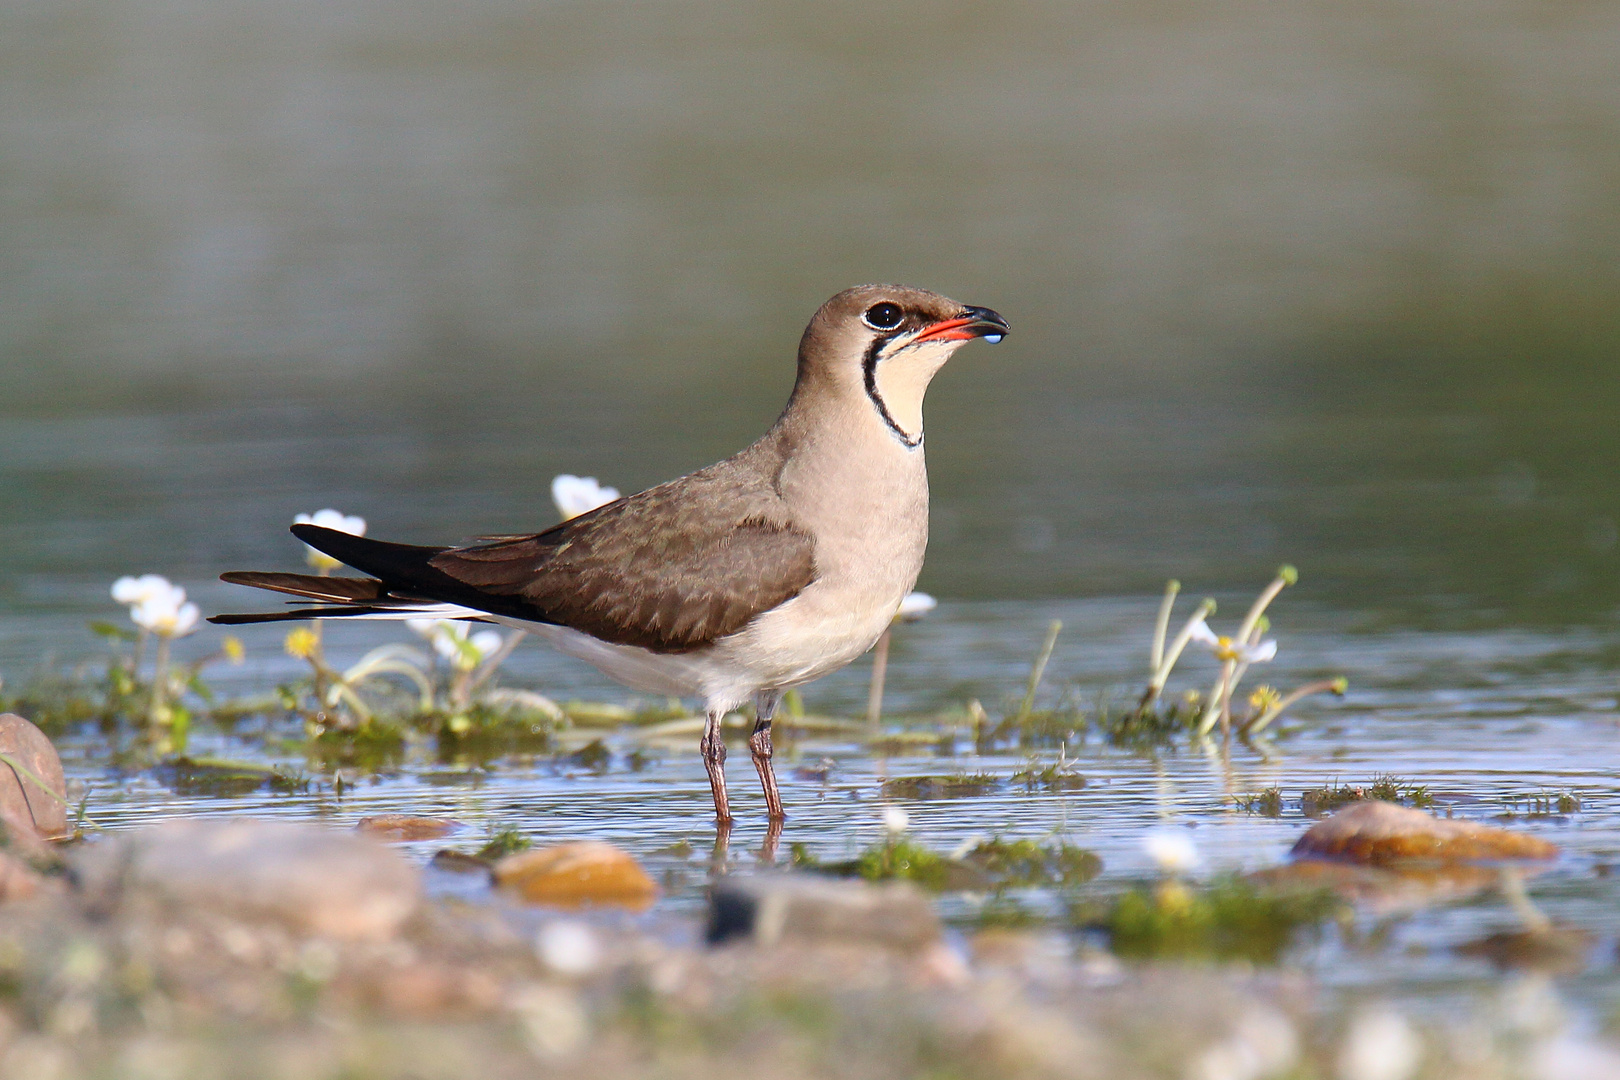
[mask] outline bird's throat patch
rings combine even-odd
[[[893,342],[874,342],[865,355],[863,365],[866,390],[887,426],[909,449],[920,446],[923,439],[923,403],[927,389],[933,378],[963,342],[953,339],[904,342],[885,355],[883,346],[893,346]]]

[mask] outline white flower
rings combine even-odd
[[[132,606],[139,604],[150,597],[165,594],[174,587],[163,575],[147,574],[139,577],[125,576],[116,580],[111,589],[111,597],[119,603]]]
[[[561,474],[552,479],[551,492],[555,504],[565,520],[572,519],[618,499],[621,495],[616,488],[601,486],[595,477],[581,477],[570,474]]]
[[[1352,1021],[1338,1055],[1337,1074],[1342,1080],[1407,1080],[1416,1073],[1423,1056],[1423,1044],[1408,1022],[1387,1005],[1374,1005],[1359,1013]]]
[[[1276,639],[1267,639],[1256,644],[1236,643],[1228,636],[1217,636],[1208,626],[1203,618],[1199,618],[1192,624],[1189,640],[1205,645],[1213,652],[1217,659],[1245,664],[1250,664],[1269,661],[1275,657],[1277,650]]]
[[[909,826],[909,815],[904,809],[891,805],[885,805],[882,810],[883,821],[886,832],[893,838],[897,838],[906,832]]]
[[[1190,833],[1183,829],[1159,829],[1147,833],[1142,840],[1143,849],[1163,873],[1175,875],[1188,872],[1199,864],[1199,855]]]
[[[410,619],[405,621],[409,628],[428,639],[435,651],[459,670],[472,670],[501,648],[504,639],[498,631],[486,630],[473,633],[469,622],[458,620],[436,619]]]
[[[917,621],[930,612],[937,606],[937,599],[926,593],[914,591],[909,593],[902,599],[896,614],[896,618],[903,622]]]
[[[588,974],[597,968],[601,960],[602,950],[595,933],[588,925],[572,920],[560,920],[546,923],[536,937],[536,953],[546,966],[561,975],[578,977]]]
[[[131,618],[138,626],[166,638],[178,638],[193,632],[200,618],[200,612],[196,604],[187,601],[184,589],[158,578],[162,588],[151,588],[131,609]]]
[[[310,524],[320,527],[357,536],[365,535],[367,524],[364,517],[345,515],[338,510],[327,508],[312,514],[297,514],[294,520],[294,524]],[[331,570],[340,567],[342,563],[323,552],[307,545],[306,561],[313,567],[324,570]]]

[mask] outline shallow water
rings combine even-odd
[[[1417,4],[965,5],[924,13],[904,3],[779,10],[726,2],[249,5],[133,2],[0,10],[0,293],[0,676],[14,687],[47,655],[69,665],[97,649],[85,621],[120,618],[106,591],[120,573],[166,573],[211,613],[256,603],[215,580],[221,570],[299,565],[286,523],[325,505],[364,515],[383,538],[435,543],[550,524],[549,478],[568,470],[633,490],[717,459],[758,435],[786,398],[798,332],[826,294],[862,279],[913,280],[1006,313],[1013,334],[959,354],[929,395],[933,538],[921,586],[944,600],[934,616],[897,634],[888,683],[891,715],[923,717],[979,697],[994,714],[1016,698],[1049,619],[1065,621],[1043,700],[1124,700],[1140,684],[1157,589],[1172,575],[1236,612],[1283,560],[1304,574],[1273,610],[1283,651],[1266,678],[1282,685],[1343,673],[1350,697],[1307,702],[1269,760],[1237,747],[1229,765],[1184,748],[1152,758],[1085,744],[1068,748],[1089,786],[1061,797],[1015,791],[907,806],[918,839],[948,849],[977,834],[1064,835],[1104,858],[1103,888],[1146,873],[1141,833],[1167,821],[1194,827],[1207,872],[1277,863],[1301,830],[1300,789],[1390,773],[1427,786],[1459,816],[1485,820],[1543,791],[1577,791],[1578,814],[1516,823],[1560,842],[1568,854],[1530,889],[1547,913],[1597,933],[1587,974],[1564,980],[1595,1018],[1614,1013],[1620,663],[1620,365],[1615,364],[1620,83],[1612,57],[1620,10],[1590,5]],[[691,745],[660,746],[633,772],[627,731],[605,775],[512,758],[473,774],[415,749],[405,768],[304,795],[194,798],[107,768],[107,746],[82,732],[63,746],[96,821],[112,829],[201,812],[316,816],[345,827],[368,813],[447,814],[467,823],[461,846],[506,823],[545,839],[612,837],[672,876],[655,918],[697,909],[711,841],[705,780]],[[1365,946],[1342,934],[1293,958],[1336,986],[1399,991],[1439,1007],[1492,986],[1486,968],[1449,947],[1515,919],[1498,899],[1420,912]],[[782,748],[789,842],[838,858],[881,835],[880,778],[964,770],[1011,774],[1022,756],[874,759],[851,745],[805,741]],[[563,699],[628,700],[589,669],[526,644],[505,677]],[[266,628],[247,630],[249,665],[209,671],[222,694],[259,694],[303,671]],[[734,754],[735,865],[748,866],[763,834],[751,769]],[[865,660],[805,691],[811,712],[852,717],[865,708]],[[1296,803],[1277,821],[1231,811],[1223,797],[1276,784]],[[339,662],[401,632],[343,626],[328,638]],[[201,734],[193,751],[258,760],[262,744]],[[791,778],[794,761],[835,759],[826,785]],[[942,48],[895,52],[924,21]],[[180,644],[185,657],[216,648],[211,629]],[[1208,661],[1177,684],[1208,686]]]
[[[1362,783],[1385,773],[1428,787],[1442,813],[1484,822],[1512,813],[1511,825],[1551,839],[1565,851],[1554,867],[1529,882],[1530,898],[1546,915],[1594,934],[1583,972],[1559,980],[1589,1022],[1620,1008],[1614,957],[1620,922],[1620,779],[1614,767],[1618,691],[1608,672],[1620,629],[1530,633],[1359,632],[1343,615],[1290,603],[1286,593],[1275,609],[1282,654],[1263,678],[1283,686],[1338,672],[1351,679],[1346,699],[1309,699],[1266,756],[1237,744],[1228,759],[1184,746],[1150,755],[1108,748],[1095,736],[1064,751],[1088,781],[1083,791],[1035,794],[1007,784],[985,795],[939,800],[885,800],[878,789],[885,778],[968,771],[1008,776],[1029,760],[1022,752],[977,757],[964,739],[957,754],[875,758],[850,742],[783,736],[777,761],[790,814],[779,851],[800,843],[819,859],[847,858],[883,838],[885,805],[905,808],[915,839],[944,851],[982,836],[1061,838],[1099,854],[1105,870],[1085,891],[1095,892],[1153,876],[1141,839],[1155,827],[1190,827],[1201,857],[1199,876],[1278,865],[1307,824],[1297,805],[1301,790],[1333,783]],[[443,841],[403,845],[420,859],[445,846],[474,850],[494,826],[513,825],[542,842],[592,837],[620,843],[641,857],[667,890],[648,920],[689,936],[715,863],[706,782],[692,739],[647,742],[629,728],[606,735],[616,758],[605,772],[560,764],[547,755],[474,765],[435,762],[426,747],[413,751],[404,767],[369,776],[352,771],[340,796],[318,772],[308,795],[179,796],[149,775],[109,772],[99,739],[68,740],[68,773],[89,786],[91,817],[115,830],[181,815],[247,814],[313,818],[346,828],[369,814],[398,813],[452,818],[466,828]],[[890,706],[912,716],[978,695],[994,705],[1019,690],[1045,618],[1065,621],[1042,700],[1121,698],[1132,688],[1118,674],[1141,670],[1154,600],[1145,599],[1037,604],[946,603],[929,620],[900,629],[890,669]],[[1495,992],[1499,982],[1488,962],[1453,952],[1455,946],[1520,924],[1511,906],[1494,894],[1382,918],[1363,912],[1353,932],[1337,931],[1289,956],[1337,992],[1394,994],[1441,1012]],[[764,811],[746,757],[738,746],[729,771],[738,821],[724,865],[743,872],[760,863]],[[580,667],[531,645],[516,654],[511,681],[538,684],[559,695],[616,698]],[[864,661],[806,694],[815,712],[853,715],[864,702]],[[1227,796],[1274,786],[1283,790],[1286,810],[1278,820],[1236,811]],[[259,742],[211,738],[193,745],[197,753],[263,760]],[[1536,796],[1576,793],[1581,809],[1569,815],[1529,816]],[[1061,897],[1036,888],[1013,894],[1027,910],[1061,920]],[[346,628],[333,647],[340,656],[388,636],[385,630]],[[1204,685],[1214,672],[1211,660],[1190,659],[1171,689]],[[941,901],[946,916],[970,922],[982,899],[957,894]],[[833,761],[825,782],[797,778],[797,765]],[[465,892],[465,881],[436,875],[436,888]],[[563,750],[601,733],[578,730]],[[244,685],[266,676],[263,670],[233,676]],[[896,729],[939,721],[887,720]],[[638,749],[649,759],[632,769],[628,754]]]

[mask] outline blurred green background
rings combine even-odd
[[[787,395],[798,332],[827,295],[862,280],[904,280],[1003,311],[1015,330],[1002,346],[965,349],[937,381],[928,406],[935,536],[922,586],[945,597],[1024,598],[1154,592],[1173,574],[1195,592],[1258,587],[1284,559],[1302,567],[1301,593],[1383,623],[1606,621],[1620,602],[1620,355],[1620,6],[1584,3],[1005,3],[760,5],[711,2],[8,0],[0,10],[0,604],[10,635],[55,633],[50,616],[104,610],[112,575],[161,571],[214,607],[243,601],[206,583],[228,567],[297,565],[286,522],[327,505],[370,518],[373,535],[430,543],[549,524],[549,478],[572,470],[633,490],[731,453],[765,429]]]

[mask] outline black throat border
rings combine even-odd
[[[899,441],[909,449],[917,449],[923,443],[923,432],[919,431],[915,437],[908,435],[892,417],[878,391],[876,383],[876,371],[882,349],[890,340],[878,337],[870,344],[863,357],[862,363],[865,391],[877,410],[883,421]]]

